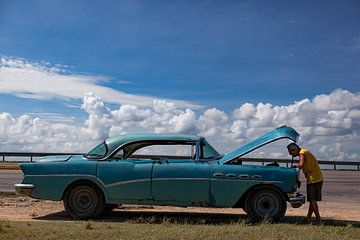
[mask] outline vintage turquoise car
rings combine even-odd
[[[286,213],[287,201],[294,207],[300,207],[305,201],[305,197],[298,192],[299,184],[299,173],[298,169],[288,167],[243,165],[240,157],[264,145],[279,139],[286,138],[297,141],[299,135],[293,128],[284,126],[268,132],[264,135],[225,155],[220,154],[202,137],[194,135],[168,134],[129,134],[107,139],[85,155],[81,155],[46,157],[35,162],[19,164],[24,175],[22,182],[14,186],[17,194],[27,195],[37,199],[63,200],[65,209],[73,218],[80,219],[95,218],[121,204],[164,205],[183,206],[222,207],[243,208],[252,219],[262,219],[266,217],[277,221]]]

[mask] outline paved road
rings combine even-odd
[[[333,201],[354,202],[358,203],[360,195],[360,171],[341,171],[323,170],[323,174],[325,180],[323,188],[323,195],[324,201]],[[22,172],[15,170],[0,170],[0,192],[10,192],[14,191],[14,184],[19,183],[22,177]],[[306,188],[305,180],[302,173],[301,174],[302,185],[300,191],[304,193],[306,192]]]
[[[21,171],[19,170],[0,170],[0,192],[10,192],[14,191],[14,184],[18,183],[21,181],[22,177],[23,176]]]
[[[360,187],[360,171],[343,171],[323,170],[324,179],[323,192],[323,201],[331,201],[352,202],[359,203],[360,190],[359,185]],[[301,172],[301,182],[302,180],[301,192],[306,193],[306,182],[304,177]]]

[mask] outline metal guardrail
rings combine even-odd
[[[57,155],[83,155],[83,153],[55,153],[33,152],[0,152],[0,156],[2,157],[2,162],[6,162],[6,157],[29,157],[31,162],[32,162],[34,157],[52,156]],[[276,162],[280,164],[286,164],[287,168],[292,163],[292,159],[284,159],[264,158],[238,158],[240,161],[245,162],[249,162],[260,163],[264,166],[266,164]],[[337,166],[355,166],[359,172],[360,168],[360,161],[355,162],[353,161],[344,161],[324,160],[318,160],[319,165],[331,165],[333,166],[333,170],[338,170]]]
[[[360,163],[358,160],[357,162],[351,161],[343,161],[325,160],[318,160],[318,163],[321,165],[332,165],[334,170],[337,170],[337,166],[356,166],[358,171],[359,169],[360,171]],[[272,163],[274,162],[286,164],[287,168],[292,162],[292,160],[290,159],[283,159],[257,158],[238,158],[241,160],[245,162],[261,162],[264,167],[265,163]]]
[[[9,157],[29,157],[31,162],[32,162],[34,157],[52,156],[59,155],[81,155],[84,153],[52,153],[34,152],[0,152],[0,156],[2,156],[2,161],[4,162],[7,160],[4,158]]]

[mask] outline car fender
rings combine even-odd
[[[268,189],[272,189],[277,192],[280,193],[284,200],[287,201],[288,199],[288,198],[285,192],[284,192],[277,186],[273,184],[259,184],[252,186],[248,189],[246,191],[239,199],[233,207],[236,208],[242,208],[245,206],[245,202],[250,193],[251,193],[258,190],[266,188]]]

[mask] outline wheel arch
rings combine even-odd
[[[251,193],[258,190],[266,188],[267,189],[271,189],[277,192],[283,197],[284,201],[287,201],[288,199],[288,198],[285,192],[281,190],[282,189],[276,186],[277,185],[269,184],[258,184],[256,185],[255,185],[246,190],[247,191],[243,194],[242,195],[233,207],[236,208],[241,208],[245,207],[245,202],[250,193]]]
[[[106,203],[106,196],[104,192],[103,188],[102,188],[95,182],[91,180],[87,179],[79,179],[72,182],[67,186],[63,192],[61,200],[64,200],[66,194],[68,190],[72,188],[73,187],[77,186],[84,185],[90,186],[97,189],[101,194],[103,198],[105,203]]]

